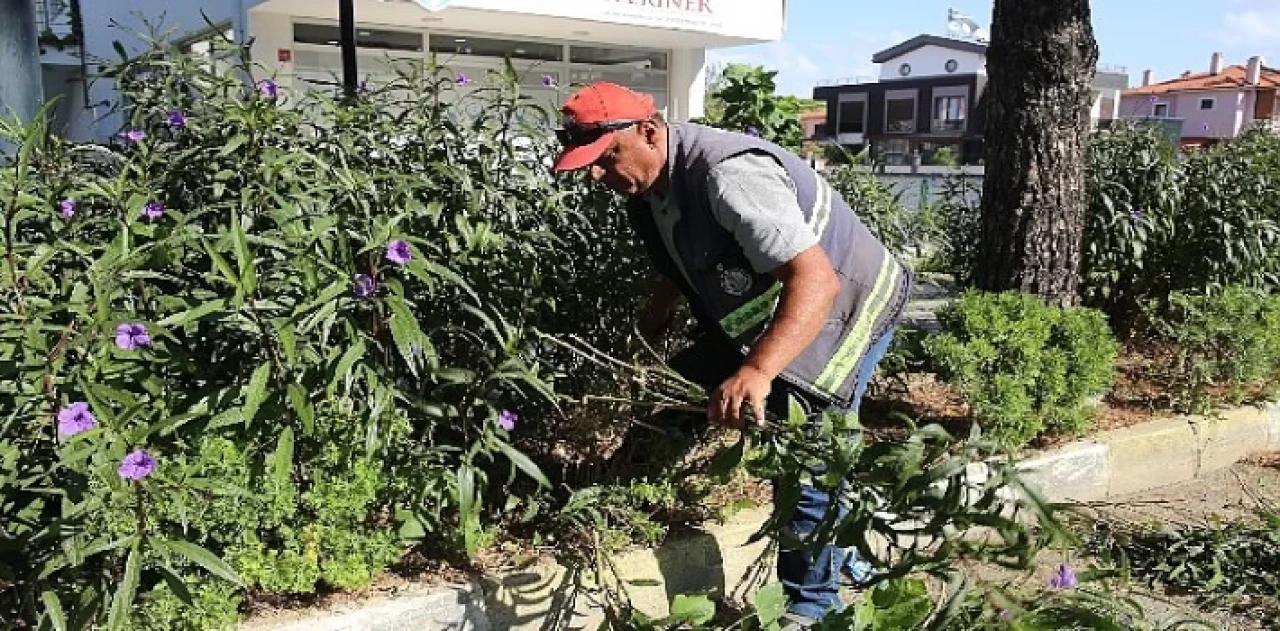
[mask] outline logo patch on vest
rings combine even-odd
[[[741,268],[725,268],[722,266],[718,266],[720,271],[720,278],[722,290],[726,293],[738,297],[745,295],[750,289],[753,283],[752,274]]]

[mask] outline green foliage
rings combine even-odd
[[[0,166],[0,232],[5,241],[0,287],[0,616],[35,626],[42,618],[118,628],[141,616],[154,628],[180,625],[177,616],[224,621],[230,609],[212,606],[210,593],[299,592],[365,586],[409,545],[424,541],[472,554],[491,540],[494,512],[528,503],[551,481],[512,441],[556,409],[555,386],[566,394],[616,386],[593,365],[564,362],[529,333],[571,327],[584,339],[624,348],[642,267],[620,235],[624,221],[578,178],[557,179],[547,168],[555,147],[547,112],[521,93],[511,67],[464,88],[434,62],[404,64],[397,78],[344,105],[319,92],[267,89],[242,48],[222,49],[215,63],[179,56],[158,44],[150,52],[107,68],[124,95],[122,137],[100,144],[71,144],[50,133],[43,118],[27,126],[0,122],[0,138],[21,148]],[[58,435],[58,413],[81,401],[97,424],[76,436]],[[156,466],[140,480],[123,480],[116,470],[135,449],[146,449]],[[140,346],[117,343],[118,326],[141,324],[148,336]],[[503,409],[520,412],[515,435],[498,424]],[[404,265],[387,250],[402,239],[411,257]],[[198,604],[174,604],[185,582]],[[564,311],[601,314],[589,321],[563,317]],[[65,217],[62,200],[76,201]]]
[[[1094,411],[1089,401],[1105,392],[1113,378],[1118,345],[1100,312],[1084,309],[1059,309],[1028,295],[1017,293],[989,294],[970,292],[938,314],[945,332],[923,342],[929,363],[942,379],[956,387],[971,407],[976,421],[996,440],[1009,447],[1020,447],[1043,432],[1071,434],[1088,429]]]
[[[1151,376],[1162,385],[1175,409],[1202,413],[1223,402],[1237,404],[1254,396],[1272,394],[1280,378],[1280,297],[1244,287],[1228,287],[1221,292],[1208,295],[1171,294],[1166,300],[1149,302],[1146,306],[1145,314],[1154,344]]]
[[[1267,619],[1269,629],[1280,624],[1280,550],[1280,508],[1265,499],[1249,518],[1184,524],[1145,523],[1108,515],[1102,515],[1092,530],[1090,546],[1101,558],[1147,583],[1195,595],[1202,605],[1220,605],[1223,600],[1242,608],[1257,607],[1257,619]]]
[[[896,255],[906,260],[919,259],[934,246],[945,239],[943,218],[935,207],[925,204],[912,209],[901,202],[902,194],[891,186],[878,181],[871,171],[859,165],[841,165],[828,168],[824,173],[826,180],[844,199],[873,234]]]
[[[1089,209],[1086,236],[1085,281],[1081,291],[1087,304],[1105,310],[1121,332],[1130,330],[1137,322],[1144,303],[1176,291],[1199,293],[1216,292],[1229,285],[1273,288],[1280,268],[1280,181],[1275,168],[1280,164],[1280,138],[1265,128],[1253,129],[1239,138],[1188,154],[1178,153],[1160,130],[1141,125],[1122,125],[1096,133],[1090,144],[1088,170]]]
[[[803,128],[799,119],[802,104],[796,97],[776,95],[776,77],[778,73],[761,67],[738,64],[731,64],[726,67],[709,98],[712,103],[708,108],[708,115],[701,122],[720,128],[757,135],[796,152],[800,151],[803,138]]]

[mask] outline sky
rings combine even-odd
[[[874,53],[920,34],[945,35],[949,7],[971,17],[985,29],[991,24],[991,0],[789,0],[786,30],[782,40],[765,44],[709,51],[709,60],[715,63],[741,62],[757,64],[778,71],[779,92],[809,98],[816,83],[850,77],[877,77],[880,69],[870,60]],[[1186,71],[1207,72],[1213,52],[1225,53],[1228,64],[1245,64],[1253,55],[1262,55],[1270,66],[1280,66],[1280,0],[1092,0],[1093,23],[1100,50],[1099,64],[1127,67],[1132,87],[1140,84],[1145,69],[1153,69],[1156,82],[1174,78]]]

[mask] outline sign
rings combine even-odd
[[[290,63],[292,60],[292,53],[291,49],[284,48],[280,48],[277,52],[277,56],[278,62],[285,63]]]
[[[755,40],[776,41],[782,38],[784,18],[784,0],[414,0],[420,5],[432,11],[427,5],[495,11],[585,20],[606,23],[698,32]]]

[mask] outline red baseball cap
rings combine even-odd
[[[617,131],[654,116],[656,111],[652,97],[638,93],[622,86],[606,82],[597,82],[584,87],[572,95],[561,108],[564,116],[563,128],[556,131],[565,148],[554,163],[554,171],[566,171],[579,169],[594,163],[610,145]]]

